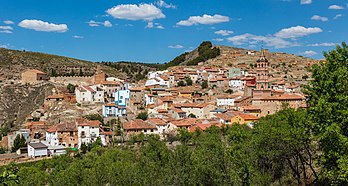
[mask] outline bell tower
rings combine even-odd
[[[256,72],[257,70],[256,85],[256,90],[270,90],[269,84],[268,81],[268,77],[269,73],[268,66],[269,64],[267,59],[265,56],[265,51],[262,47],[261,52],[261,54],[259,58],[256,62],[257,67]]]

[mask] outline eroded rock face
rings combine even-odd
[[[34,85],[12,84],[1,84],[0,89],[0,126],[8,125],[13,122],[13,126],[9,126],[15,128],[20,126],[24,122],[26,117],[32,112],[40,107],[44,102],[46,96],[52,94],[52,89],[55,87],[47,81],[46,83]]]

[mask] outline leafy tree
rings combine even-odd
[[[6,153],[6,149],[2,148],[0,148],[0,154],[5,154]]]
[[[231,89],[229,89],[225,91],[226,92],[224,93],[233,94],[233,90]]]
[[[97,120],[101,122],[102,124],[104,122],[103,117],[102,115],[98,114],[91,114],[83,116],[85,119],[92,120]]]
[[[6,186],[17,185],[18,185],[19,181],[19,177],[17,176],[17,172],[18,172],[17,168],[9,167],[11,168],[6,168],[1,172],[0,173],[0,185]]]
[[[209,81],[205,80],[201,83],[201,88],[203,89],[208,88],[208,82]]]
[[[193,82],[192,81],[191,77],[189,76],[187,76],[183,79],[185,79],[186,85],[191,86]]]
[[[180,86],[186,86],[185,82],[183,81],[179,81],[177,85]]]
[[[75,91],[76,85],[74,85],[70,83],[67,85],[67,89],[69,93],[74,93]]]
[[[138,114],[136,118],[137,119],[141,119],[145,121],[145,119],[146,121],[148,117],[148,113],[146,112],[142,112]]]
[[[323,52],[327,62],[318,64],[312,66],[311,70],[313,78],[305,88],[305,92],[308,96],[309,114],[312,121],[314,122],[313,127],[313,132],[319,140],[322,153],[321,157],[321,161],[326,178],[334,181],[339,185],[344,185],[348,184],[348,165],[347,167],[348,157],[347,153],[348,147],[348,124],[348,114],[347,110],[348,106],[348,53],[348,46],[344,41],[341,46],[336,46],[336,49],[329,52]]]
[[[15,139],[14,138],[13,146],[11,150],[11,152],[15,152],[19,149],[23,147],[26,147],[27,146],[26,139],[22,136],[24,135],[17,135]]]
[[[197,118],[196,115],[195,115],[192,113],[191,113],[187,116],[190,118]]]

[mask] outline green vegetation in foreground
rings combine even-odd
[[[348,47],[344,42],[341,46],[337,46],[336,50],[325,53],[326,61],[312,67],[313,79],[305,88],[310,108],[306,110],[300,109],[296,111],[285,107],[276,114],[261,118],[259,122],[255,124],[253,129],[249,128],[244,125],[235,125],[223,128],[211,127],[204,133],[197,131],[190,133],[186,130],[181,130],[177,136],[169,135],[166,143],[155,136],[138,135],[122,146],[106,148],[101,147],[97,144],[91,145],[85,152],[72,157],[67,155],[32,163],[5,166],[1,168],[0,180],[3,185],[145,185],[348,185],[348,142],[348,134],[347,130],[348,116]]]

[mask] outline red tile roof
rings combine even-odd
[[[136,119],[136,120],[131,121],[123,124],[123,128],[126,130],[132,130],[149,129],[157,129],[157,127],[146,122],[140,119]]]

